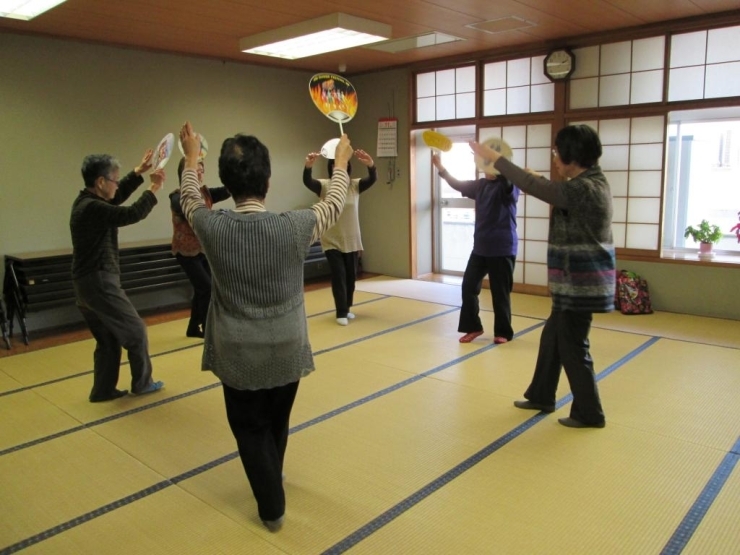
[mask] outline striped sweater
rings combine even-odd
[[[553,205],[550,219],[547,260],[549,288],[553,303],[553,310],[602,313],[612,311],[614,307],[615,274],[616,260],[611,226],[612,220],[612,199],[609,185],[599,166],[593,166],[574,178],[563,182],[552,182],[545,178],[531,175],[502,157],[495,164],[495,168],[526,193]]]
[[[268,212],[260,202],[253,200],[238,204],[235,210],[207,210],[199,191],[196,170],[187,169],[182,173],[181,202],[184,213],[196,234],[209,261],[213,277],[211,302],[207,318],[202,366],[202,370],[211,371],[225,384],[240,390],[268,389],[297,381],[315,370],[308,335],[303,294],[303,264],[312,243],[337,220],[342,210],[349,179],[346,171],[334,171],[331,190],[326,198],[308,209],[291,211],[279,214]]]

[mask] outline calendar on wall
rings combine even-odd
[[[381,118],[378,122],[378,133],[376,155],[378,157],[397,157],[397,118]]]

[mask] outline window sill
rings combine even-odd
[[[740,268],[740,253],[734,254],[728,254],[726,251],[722,253],[715,253],[713,257],[707,260],[699,259],[698,254],[698,250],[692,251],[677,250],[675,251],[666,249],[659,253],[652,253],[644,255],[636,251],[625,253],[617,253],[617,260],[627,260],[690,265],[698,265],[718,267]]]

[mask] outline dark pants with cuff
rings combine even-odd
[[[561,369],[564,368],[573,396],[570,417],[586,424],[602,424],[605,419],[595,378],[593,362],[590,353],[590,345],[588,337],[592,320],[592,312],[559,311],[553,309],[544,326],[540,341],[538,357],[532,382],[523,396],[533,402],[545,405],[554,405]]]
[[[130,390],[135,393],[145,390],[152,382],[152,366],[148,351],[147,327],[120,286],[120,275],[102,271],[96,271],[74,280],[77,305],[96,341],[94,356],[94,381],[90,396],[91,400],[109,398],[117,388],[122,352],[122,348],[127,350],[132,379]]]
[[[479,297],[484,277],[488,275],[493,304],[494,318],[494,337],[501,337],[511,340],[514,334],[511,322],[511,305],[510,296],[513,286],[513,276],[515,264],[515,257],[485,257],[471,253],[463,278],[462,287],[462,304],[459,321],[458,332],[465,333],[483,331],[483,326],[480,317]]]
[[[335,249],[325,250],[325,254],[331,270],[331,286],[335,304],[337,318],[346,318],[349,311],[353,304],[353,298],[355,287],[358,259],[358,252],[343,253]]]
[[[239,454],[253,493],[257,502],[259,515],[262,520],[276,520],[285,514],[285,496],[282,479],[283,462],[288,440],[290,415],[300,381],[296,381],[280,387],[258,390],[237,390],[223,383],[223,390],[228,421],[237,443]]]
[[[193,294],[191,308],[191,314],[187,330],[188,334],[204,333],[205,329],[205,324],[211,296],[211,284],[212,280],[210,267],[206,257],[202,252],[195,256],[185,256],[180,254],[176,254],[176,258],[186,274],[193,288]]]

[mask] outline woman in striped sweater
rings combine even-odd
[[[496,169],[525,192],[552,205],[548,243],[548,279],[552,302],[552,309],[542,332],[538,357],[532,381],[524,396],[526,400],[514,402],[517,408],[553,412],[556,407],[555,397],[561,368],[565,369],[573,395],[570,416],[558,419],[560,424],[575,428],[604,428],[605,418],[598,392],[589,347],[589,334],[593,313],[611,312],[614,306],[615,270],[615,253],[611,229],[612,213],[612,199],[609,185],[597,162],[603,151],[598,134],[585,124],[564,127],[557,134],[553,151],[554,165],[566,181],[551,181],[540,175],[519,168],[492,149],[475,142],[469,143],[474,152],[494,163]]]
[[[222,382],[228,422],[235,437],[242,462],[256,500],[260,518],[269,530],[275,532],[282,527],[285,510],[285,496],[282,481],[283,462],[288,438],[290,415],[300,379],[315,370],[309,343],[303,293],[303,265],[311,244],[335,223],[342,211],[349,181],[346,166],[353,153],[348,138],[343,134],[336,151],[335,169],[327,195],[310,208],[276,214],[266,211],[264,204],[271,174],[270,156],[267,148],[256,137],[239,134],[224,141],[219,160],[219,176],[235,202],[234,210],[209,210],[200,194],[197,167],[200,141],[187,122],[179,132],[186,160],[181,183],[181,208],[201,244],[211,267],[213,292],[205,330],[202,370],[213,372]]]

